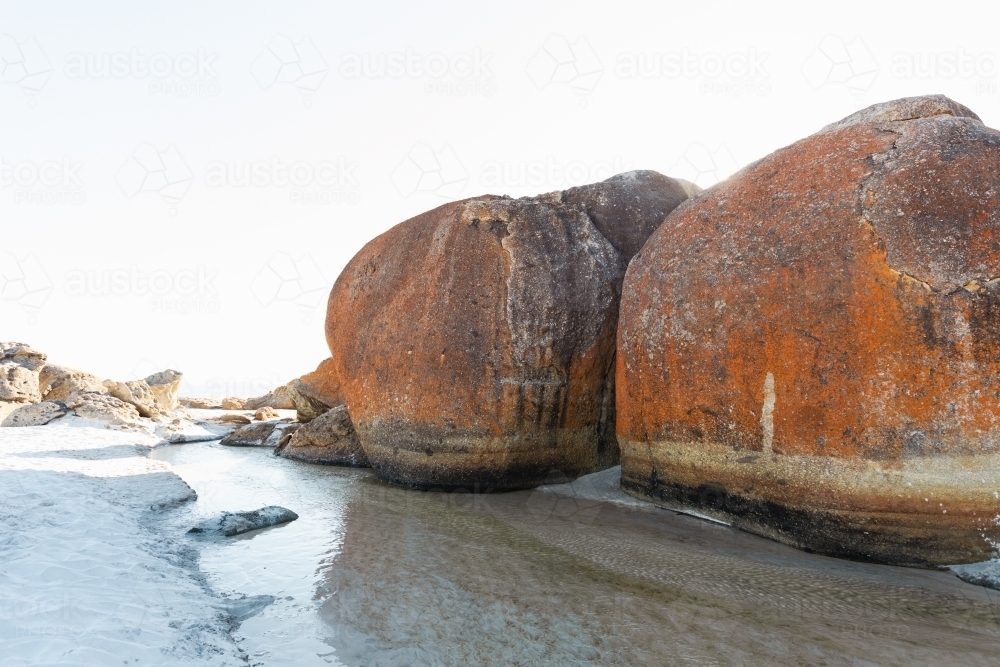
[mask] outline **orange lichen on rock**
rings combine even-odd
[[[630,264],[623,292],[618,344],[617,430],[622,450],[623,487],[638,496],[699,507],[749,530],[824,553],[892,563],[932,565],[989,559],[1000,513],[1000,271],[1000,133],[985,127],[971,111],[939,95],[878,104],[758,161],[674,211]]]
[[[680,184],[653,172],[631,172],[596,185],[530,198],[484,196],[445,205],[397,225],[365,246],[343,271],[330,294],[325,331],[332,356],[329,373],[336,377],[366,456],[382,479],[403,485],[504,489],[534,486],[556,471],[570,477],[615,465],[619,456],[614,434],[614,359],[619,295],[625,268],[632,253],[686,195]]]

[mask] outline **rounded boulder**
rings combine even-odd
[[[615,177],[606,186],[519,199],[487,195],[445,205],[397,225],[365,246],[350,262],[334,285],[328,304],[326,334],[332,357],[326,372],[335,378],[368,460],[383,480],[410,487],[468,487],[482,490],[532,487],[558,473],[571,478],[616,464],[619,455],[614,433],[614,355],[620,287],[631,250],[660,223],[670,209],[685,198],[683,188],[658,174],[637,184]],[[654,191],[669,188],[662,198]]]
[[[760,160],[675,210],[630,264],[623,290],[617,361],[617,432],[622,451],[622,487],[636,496],[694,508],[745,529],[812,551],[870,561],[926,567],[989,559],[1000,536],[995,518],[1000,512],[1000,197],[1000,136],[966,108],[940,95],[877,104]]]

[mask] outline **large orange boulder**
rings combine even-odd
[[[614,433],[614,359],[619,295],[627,262],[640,243],[686,195],[680,184],[649,171],[619,175],[598,186],[531,198],[484,196],[444,205],[402,223],[370,242],[354,257],[337,280],[329,299],[325,334],[333,357],[326,371],[336,380],[365,453],[381,479],[414,487],[473,487],[481,490],[531,487],[558,473],[570,477],[615,465],[619,455]]]
[[[624,287],[618,343],[618,436],[622,451],[622,487],[638,497],[693,507],[753,532],[820,553],[888,563],[931,566],[988,559],[1000,534],[1000,218],[1000,136],[966,108],[940,95],[876,104],[768,156],[675,210],[630,264]]]

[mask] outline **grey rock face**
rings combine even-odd
[[[68,413],[64,404],[53,401],[44,401],[39,403],[27,404],[14,411],[0,422],[1,427],[15,427],[42,426]]]
[[[287,439],[282,439],[274,453],[286,458],[313,463],[354,467],[369,467],[369,463],[345,406],[341,404],[300,427]]]
[[[276,447],[286,433],[292,432],[299,427],[299,424],[286,421],[270,421],[247,424],[238,428],[221,440],[220,444],[227,446],[251,446]]]
[[[189,534],[230,537],[255,530],[285,523],[296,520],[299,516],[292,511],[278,506],[268,506],[258,510],[243,512],[224,512],[217,517],[201,522],[189,530]]]

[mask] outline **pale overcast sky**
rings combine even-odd
[[[987,3],[952,2],[928,11],[912,4],[904,11],[866,2],[817,3],[673,2],[244,2],[0,2],[0,340],[26,341],[54,361],[123,380],[169,366],[186,373],[189,392],[245,395],[258,393],[312,369],[327,354],[322,327],[327,292],[343,266],[364,243],[397,222],[449,200],[484,193],[528,195],[605,178],[617,172],[644,167],[709,185],[739,167],[875,101],[942,92],[974,109],[989,126],[1000,125],[1000,43],[995,39],[997,11]]]

